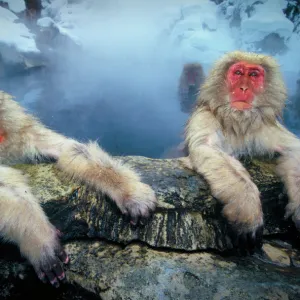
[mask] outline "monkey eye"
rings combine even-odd
[[[258,72],[254,71],[252,72],[251,73],[250,71],[249,76],[253,76],[254,77],[258,76]]]
[[[242,75],[242,72],[238,70],[233,73],[237,75]]]

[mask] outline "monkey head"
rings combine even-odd
[[[265,78],[265,72],[263,67],[257,64],[252,64],[244,61],[240,61],[230,66],[227,72],[226,77],[226,83],[227,83],[230,106],[235,109],[240,110],[247,110],[253,108],[253,101],[257,95],[261,94],[264,90]]]
[[[197,100],[197,105],[208,107],[214,114],[222,119],[226,118],[230,116],[242,118],[255,118],[259,115],[263,118],[273,122],[277,117],[282,115],[282,111],[284,107],[287,96],[286,88],[278,65],[275,59],[270,56],[261,54],[238,51],[233,51],[226,54],[218,60],[212,68],[201,87],[201,92]]]
[[[183,76],[182,76],[185,80],[186,84],[188,88],[199,88],[199,86],[204,75],[203,70],[201,64],[195,63],[185,64],[183,71]]]

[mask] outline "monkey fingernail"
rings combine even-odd
[[[47,283],[47,281],[46,274],[44,273],[40,273],[39,272],[38,277],[43,283]]]
[[[70,259],[68,255],[65,260],[63,262],[64,264],[68,264],[70,261]]]
[[[131,225],[136,226],[137,224],[137,222],[132,220],[130,222]]]
[[[56,278],[53,280],[49,282],[56,288],[58,288],[60,285],[57,279]]]
[[[67,253],[63,250],[61,250],[61,251],[57,253],[57,255],[61,262],[63,262],[65,264],[69,263],[69,258]]]
[[[136,226],[138,224],[139,218],[138,216],[133,216],[135,217],[131,217],[130,224],[134,226]]]
[[[63,235],[63,234],[60,230],[56,229],[56,232],[59,237],[62,237]]]
[[[64,278],[65,280],[65,273],[63,272],[62,274],[58,276],[58,279],[62,281]]]

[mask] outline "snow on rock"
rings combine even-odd
[[[43,8],[42,15],[45,16],[56,17],[59,13],[62,7],[66,6],[68,4],[68,0],[53,0],[49,2],[50,1],[43,0],[42,3]]]
[[[203,0],[201,4],[193,5],[186,5],[181,7],[181,17],[175,24],[172,31],[169,36],[169,41],[177,50],[183,61],[192,60],[204,61],[209,64],[225,52],[237,49],[260,52],[276,56],[281,61],[285,59],[286,55],[291,55],[296,58],[287,62],[287,69],[295,69],[295,63],[299,61],[298,49],[300,48],[299,39],[299,35],[293,32],[294,25],[285,15],[283,10],[286,8],[287,4],[285,0],[234,0],[226,0],[218,5],[212,2]]]
[[[24,0],[11,0],[7,1],[3,1],[7,3],[8,3],[9,7],[10,10],[15,13],[19,13],[25,10],[26,9],[25,2]]]
[[[33,66],[40,65],[41,62],[37,59],[40,52],[37,48],[36,45],[33,34],[31,34],[25,25],[21,23],[17,23],[18,18],[15,14],[8,10],[4,8],[0,7],[0,20],[1,24],[0,29],[0,52],[2,59],[5,63],[12,64],[19,63],[23,64],[27,67],[31,67]]]
[[[74,28],[76,23],[83,17],[86,10],[85,4],[86,4],[90,1],[85,1],[87,2],[79,5],[73,4],[69,5],[67,0],[54,0],[50,2],[44,1],[43,4],[42,17],[37,21],[37,25],[43,30],[52,30],[52,34],[56,40],[57,45],[64,40],[68,40],[73,43],[77,45],[81,45],[81,42],[79,38],[74,32]],[[73,21],[72,23],[74,15],[75,17],[74,23]]]
[[[179,50],[183,62],[199,61],[204,65],[204,69],[225,52],[233,50],[235,47],[235,40],[230,36],[229,25],[227,21],[218,17],[218,7],[214,2],[203,0],[199,5],[185,5],[180,8],[182,17],[176,24],[170,36],[170,42],[175,46],[179,47],[178,52]]]
[[[46,28],[50,28],[57,29],[57,33],[69,38],[75,42],[76,44],[80,45],[80,41],[77,36],[73,35],[70,30],[67,29],[55,22],[52,18],[48,17],[42,17],[44,18],[40,18],[37,22],[37,25],[41,28],[48,29]]]
[[[243,37],[244,43],[252,43],[261,40],[271,33],[277,34],[285,40],[287,40],[291,35],[293,31],[294,26],[292,22],[286,18],[282,10],[283,9],[281,1],[268,0],[263,4],[258,6],[253,15],[248,18],[244,18],[241,22],[241,37]]]
[[[52,18],[48,17],[44,17],[37,20],[37,26],[43,27],[46,28],[50,27],[55,24],[54,20]]]

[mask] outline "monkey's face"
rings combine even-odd
[[[196,67],[194,68],[189,68],[185,69],[185,76],[188,87],[191,88],[197,87],[200,81],[202,72],[202,69],[196,68]]]
[[[233,108],[242,111],[251,109],[253,106],[253,102],[256,98],[256,96],[260,95],[264,91],[265,75],[265,71],[260,65],[247,63],[247,62],[240,61],[230,66],[227,72],[226,76],[226,80],[228,91],[230,104],[231,108]]]

